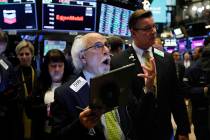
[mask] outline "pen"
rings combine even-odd
[[[90,128],[88,134],[91,135],[95,135],[96,133],[94,129],[95,128]],[[86,109],[84,109],[79,106],[74,106],[78,109],[84,111]]]
[[[82,111],[86,110],[84,109],[79,106],[75,106],[76,108]]]

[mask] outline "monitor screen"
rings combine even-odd
[[[43,0],[42,9],[42,29],[45,31],[61,31],[68,32],[73,31],[84,32],[88,32],[95,31],[96,15],[96,0],[85,0],[81,1],[71,0]]]
[[[100,33],[109,34],[117,35],[122,36],[131,36],[131,34],[128,27],[128,23],[129,17],[132,13],[133,11],[127,9],[121,8],[114,6],[106,4],[101,4],[100,18],[99,23],[99,31]]]
[[[177,48],[175,47],[164,47],[164,51],[169,52],[167,53],[171,53],[175,50],[177,50]]]
[[[156,23],[166,23],[167,17],[166,15],[167,11],[167,5],[166,7],[167,3],[166,0],[152,0],[151,3],[150,8],[152,12],[154,20]],[[168,22],[170,22],[169,20]]]
[[[182,33],[181,28],[175,28],[174,31],[175,35],[181,35]]]
[[[184,36],[184,35],[181,28],[175,28],[173,31],[175,35],[176,38],[183,38]]]
[[[165,39],[164,42],[164,47],[176,47],[177,45],[176,39]]]
[[[66,41],[62,41],[58,40],[60,41],[56,40],[44,40],[44,57],[46,55],[49,50],[53,49],[57,49],[61,51],[65,51],[64,50],[66,47]]]
[[[192,40],[191,43],[191,50],[193,50],[197,47],[203,47],[204,45],[204,40],[206,39],[195,39],[197,40]]]
[[[186,45],[187,45],[187,41],[185,40],[179,40],[178,43],[179,48],[179,52],[183,53],[184,52],[187,50]]]
[[[36,4],[36,0],[1,0],[0,3],[0,28],[1,28],[6,31],[13,30],[22,31],[37,30],[38,26],[37,25],[37,19]]]

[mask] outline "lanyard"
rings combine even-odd
[[[23,72],[22,73],[22,79],[24,82],[24,88],[25,96],[28,96],[29,95],[28,92],[26,84],[25,79]],[[32,90],[34,86],[34,84],[35,73],[33,67],[31,65],[32,77]]]

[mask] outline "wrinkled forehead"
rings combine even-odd
[[[87,48],[94,45],[96,42],[102,42],[103,43],[107,41],[105,37],[106,36],[99,35],[101,34],[94,33],[90,33],[86,35],[85,34],[84,38],[83,38],[86,44],[86,48]]]

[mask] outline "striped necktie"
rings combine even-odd
[[[142,53],[144,54],[142,55],[145,61],[143,62],[145,62],[145,66],[149,68],[150,70],[152,67],[152,63],[151,65],[150,59],[152,58],[149,53],[150,52],[146,50]],[[157,76],[155,76],[154,83],[155,91],[154,92],[156,98],[157,96]]]
[[[119,126],[119,118],[117,112],[114,110],[111,111],[106,113],[105,114],[105,119],[107,131],[107,136],[108,140],[121,140],[121,136]]]

